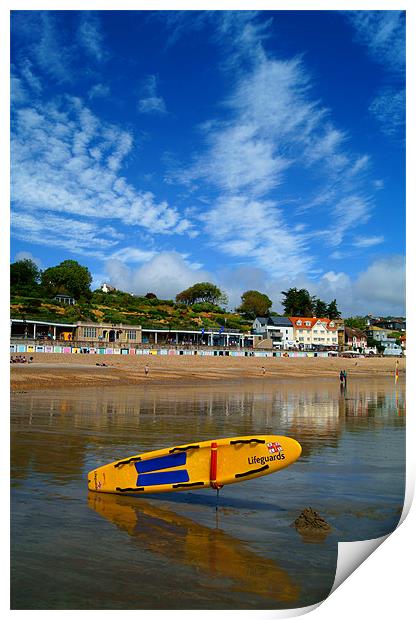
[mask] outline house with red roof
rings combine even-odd
[[[308,317],[289,317],[294,329],[294,339],[299,349],[306,350],[315,350],[319,349],[328,350],[338,350],[338,327],[335,321],[328,318]]]

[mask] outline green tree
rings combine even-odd
[[[357,316],[353,317],[349,317],[344,320],[344,324],[348,327],[360,329],[360,330],[365,331],[367,328],[366,321],[364,317],[360,316]]]
[[[217,305],[225,305],[228,301],[227,296],[214,284],[207,282],[200,282],[202,283],[197,283],[180,293],[176,297],[176,302],[191,305],[200,302],[206,302]]]
[[[318,298],[314,300],[314,315],[317,317],[327,317],[329,308],[325,302]]]
[[[327,311],[327,317],[331,319],[337,319],[341,317],[341,313],[338,309],[336,301],[336,299],[334,299],[328,304]]]
[[[25,259],[14,262],[10,266],[10,283],[12,287],[16,285],[35,286],[39,282],[41,273],[36,264],[31,259]]]
[[[89,299],[92,294],[90,288],[92,277],[87,267],[82,266],[76,260],[65,260],[55,267],[51,267],[42,272],[42,285],[49,291],[56,294],[58,292],[70,294],[77,299],[84,298]]]
[[[243,293],[241,296],[242,304],[235,310],[242,314],[247,318],[254,319],[258,316],[263,317],[268,316],[272,303],[272,302],[267,295],[255,290],[250,290]]]
[[[315,300],[306,289],[289,288],[288,291],[282,291],[283,298],[282,304],[285,316],[312,316],[314,311],[314,306]]]

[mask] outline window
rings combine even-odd
[[[306,321],[305,324],[307,326],[311,326],[311,322],[310,321]]]
[[[302,321],[298,320],[296,323],[296,325],[300,326],[301,324],[302,326]]]
[[[136,338],[136,330],[126,330],[126,335],[128,340],[135,340]]]
[[[97,334],[97,329],[94,327],[84,327],[83,330],[83,334],[84,338],[95,338]]]

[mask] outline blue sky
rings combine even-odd
[[[239,304],[242,292],[254,288],[268,294],[279,312],[282,291],[291,286],[304,287],[328,302],[335,297],[343,314],[404,314],[405,252],[405,14],[398,11],[13,11],[11,23],[11,261],[30,256],[44,269],[70,257],[89,267],[96,287],[105,281],[138,295],[151,291],[169,299],[193,283],[208,280],[216,283],[228,294],[231,308]]]

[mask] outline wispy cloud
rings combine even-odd
[[[141,97],[138,103],[138,110],[142,113],[151,113],[163,115],[167,113],[166,105],[164,99],[157,92],[158,81],[156,75],[148,75],[141,89]]]
[[[373,61],[384,67],[387,80],[391,83],[378,92],[369,106],[369,111],[380,124],[380,128],[386,136],[402,141],[404,137],[405,117],[405,86],[404,82],[406,62],[406,20],[404,11],[386,10],[379,11],[349,11],[343,12],[354,28],[357,41],[364,45]]]
[[[359,42],[365,45],[371,58],[376,62],[382,64],[392,71],[399,72],[403,72],[405,67],[405,12],[394,10],[361,10],[359,11],[345,11],[344,14],[353,26],[355,30],[357,39]]]
[[[370,105],[369,110],[372,115],[379,121],[383,133],[390,137],[404,137],[405,119],[406,94],[404,89],[399,90],[390,88],[385,88],[375,98]]]
[[[360,196],[350,196],[340,200],[335,206],[334,211],[334,222],[326,234],[328,235],[328,245],[337,246],[341,244],[347,232],[362,225],[367,223],[370,217],[371,211],[371,204],[369,200]]]
[[[27,234],[19,231],[19,225],[23,231],[31,230],[38,243],[56,245],[52,240],[52,230],[60,230],[59,241],[62,247],[71,248],[76,245],[79,252],[94,254],[92,248],[101,248],[95,255],[103,256],[103,251],[115,247],[121,238],[104,222],[112,220],[124,225],[156,234],[185,233],[193,228],[191,223],[165,201],[158,202],[152,193],[139,191],[122,176],[121,171],[131,151],[134,142],[132,134],[114,125],[101,122],[83,103],[80,99],[68,97],[45,105],[35,103],[19,107],[13,119],[11,138],[11,194],[14,219],[13,235]],[[47,235],[43,224],[48,221]]]
[[[100,21],[99,12],[86,11],[74,12],[69,16],[61,11],[38,10],[40,11],[13,11],[12,16],[12,25],[14,39],[19,42],[21,59],[20,66],[21,75],[31,84],[32,89],[41,89],[41,81],[35,76],[36,70],[42,72],[44,82],[46,77],[65,88],[87,75],[91,74],[91,67],[108,59],[109,55],[105,46]]]
[[[44,213],[42,217],[35,213],[13,211],[11,218],[11,232],[14,237],[22,241],[64,249],[74,254],[89,256],[101,259],[105,258],[109,249],[117,245],[123,236],[111,226],[97,227],[95,223],[49,213]]]
[[[353,242],[353,246],[360,248],[367,248],[372,247],[376,245],[378,245],[384,242],[384,237],[382,235],[378,236],[356,237],[354,241]]]
[[[205,231],[214,246],[234,258],[259,266],[275,276],[284,273],[294,275],[315,269],[309,243],[318,237],[303,222],[293,221],[294,207],[275,196],[285,196],[287,175],[292,174],[321,178],[324,170],[325,183],[318,197],[303,196],[303,209],[319,204],[325,216],[319,229],[320,239],[330,246],[339,245],[349,231],[366,223],[370,217],[371,201],[359,197],[359,191],[370,162],[369,156],[350,153],[348,147],[348,135],[331,122],[330,111],[313,98],[306,69],[299,57],[283,61],[268,57],[261,43],[267,32],[259,27],[249,29],[248,19],[245,40],[247,47],[252,46],[252,55],[248,49],[241,66],[235,71],[234,88],[222,105],[226,116],[206,123],[201,128],[207,148],[196,156],[192,165],[177,173],[176,178],[190,186],[199,181],[208,182],[219,194],[201,217],[205,224]],[[219,29],[237,37],[234,48],[242,46],[241,36],[234,33],[227,16],[222,16]],[[250,58],[249,70],[246,63],[247,54]],[[233,58],[235,64],[239,58],[237,54]]]
[[[143,250],[135,246],[133,247],[125,247],[113,253],[108,258],[112,260],[116,259],[123,262],[132,263],[141,263],[146,262],[150,260],[156,255],[156,251],[147,250]]]
[[[308,270],[311,265],[312,259],[306,253],[306,240],[302,233],[291,232],[285,221],[284,214],[273,201],[251,199],[241,196],[222,197],[217,201],[216,206],[202,216],[205,224],[205,232],[211,239],[216,248],[235,258],[242,258],[246,261],[253,262],[275,276],[290,274],[294,275]]]
[[[75,49],[72,42],[68,41],[58,34],[59,30],[57,14],[49,11],[40,11],[32,17],[39,20],[39,22],[34,31],[34,35],[37,39],[33,44],[33,51],[38,64],[45,73],[59,82],[64,83],[70,83],[72,79],[74,68]]]
[[[107,84],[97,83],[90,88],[88,92],[88,99],[103,98],[108,97],[110,94],[110,88]]]
[[[100,62],[108,58],[108,53],[105,48],[104,43],[104,37],[102,31],[99,14],[97,11],[80,11],[80,21],[77,33],[78,40],[90,57],[99,62]]]

